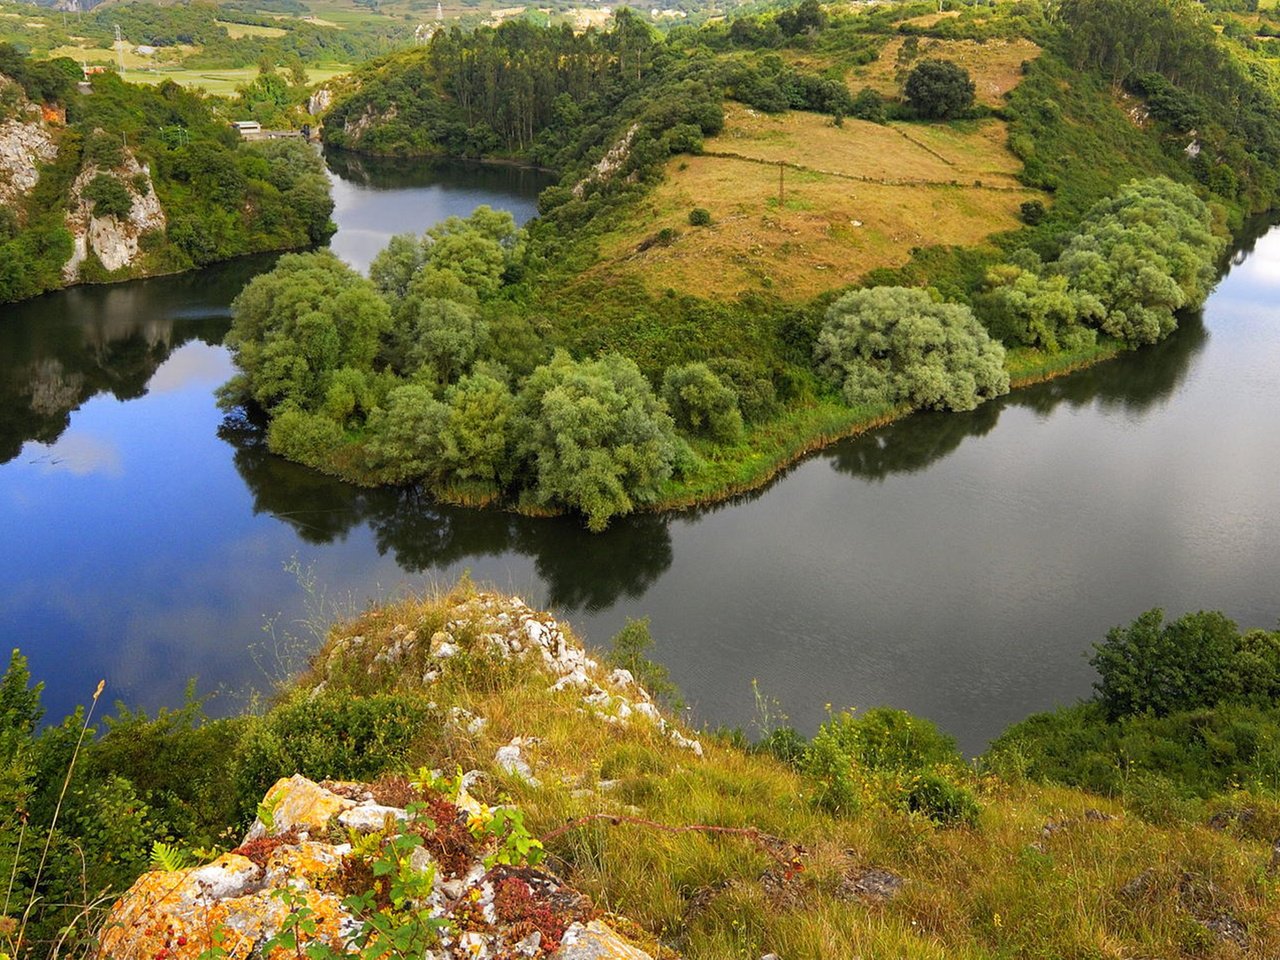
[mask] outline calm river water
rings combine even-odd
[[[464,571],[562,611],[592,642],[603,644],[631,616],[650,616],[658,650],[702,723],[753,725],[753,679],[806,731],[819,723],[826,705],[896,705],[932,718],[975,753],[1008,723],[1090,692],[1089,644],[1149,607],[1222,609],[1246,625],[1275,626],[1280,611],[1280,229],[1241,251],[1205,308],[1165,344],[986,405],[971,415],[923,415],[813,456],[763,492],[699,514],[632,518],[595,537],[571,520],[536,520],[435,506],[406,493],[358,491],[269,456],[250,439],[223,428],[212,391],[233,372],[221,341],[232,296],[270,257],[234,263],[193,275],[62,292],[0,310],[0,644],[27,652],[53,718],[85,700],[104,676],[109,696],[152,708],[177,702],[188,676],[216,695],[210,709],[231,710],[251,687],[264,687],[275,658],[271,636],[303,635],[307,605],[289,561],[309,570],[326,597],[344,607],[454,579]],[[403,168],[334,158],[337,253],[363,269],[392,232],[417,228],[485,202],[528,218],[544,180],[524,170]]]

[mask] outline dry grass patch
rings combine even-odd
[[[240,39],[244,37],[257,37],[278,38],[286,35],[287,30],[280,28],[220,21],[214,21],[224,28],[231,39]]]
[[[895,38],[883,47],[879,59],[868,65],[854,68],[847,76],[848,86],[855,91],[867,86],[888,97],[899,97],[904,78],[915,63],[924,58],[939,58],[951,60],[968,70],[975,82],[977,101],[992,106],[1001,105],[1006,94],[1020,82],[1022,75],[1021,63],[1037,58],[1041,50],[1036,44],[1023,38],[1011,40],[993,39],[982,42],[971,40],[949,40],[922,38],[919,44],[919,56],[905,63],[898,62],[905,38]]]
[[[726,110],[725,132],[705,142],[707,154],[722,153],[772,163],[784,162],[811,170],[862,179],[908,182],[972,184],[977,178],[987,185],[1017,187],[1014,175],[1021,165],[1005,146],[1007,136],[1005,122],[995,119],[955,126],[935,124],[878,124],[847,118],[839,128],[823,115],[798,111],[769,115],[735,103]]]
[[[1019,163],[1004,147],[1004,124],[994,120],[957,127],[914,125],[881,126],[849,119],[839,128],[820,115],[795,112],[777,116],[732,106],[724,134],[706,141],[706,155],[672,160],[666,178],[629,218],[627,226],[601,240],[602,263],[592,273],[639,278],[650,290],[674,289],[722,299],[768,288],[793,303],[855,282],[873,268],[898,266],[910,260],[913,248],[932,245],[976,245],[992,234],[1018,227],[1018,205],[1036,194],[1018,187],[1012,175]],[[710,228],[689,228],[687,216],[694,207],[708,208],[714,221]],[[784,164],[782,198],[779,203],[780,164]],[[662,230],[676,231],[676,237],[658,238]]]

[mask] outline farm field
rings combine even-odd
[[[975,245],[993,234],[1017,228],[1020,203],[1039,195],[1012,180],[1019,163],[1003,146],[1004,126],[1000,121],[951,125],[894,124],[887,127],[848,119],[838,128],[821,115],[793,112],[775,118],[734,105],[728,112],[724,133],[706,141],[703,155],[672,160],[665,178],[626,226],[601,241],[602,262],[592,273],[640,279],[650,290],[695,289],[711,297],[728,298],[765,288],[793,303],[857,281],[869,270],[907,263],[914,248],[926,245]],[[713,219],[711,227],[690,227],[687,214],[695,207],[707,208]]]
[[[131,82],[138,83],[157,84],[169,79],[182,86],[201,88],[212,95],[225,96],[234,95],[237,88],[250,82],[258,75],[258,68],[256,66],[231,69],[202,68],[198,69],[175,69],[129,72],[126,78]],[[351,67],[344,65],[333,65],[322,68],[307,65],[308,82],[319,83],[348,72]]]

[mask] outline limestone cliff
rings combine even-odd
[[[57,147],[38,106],[29,102],[16,83],[0,75],[0,99],[13,102],[8,117],[0,121],[0,204],[13,209],[22,198],[26,196],[39,180],[39,164],[50,162],[56,157]]]
[[[166,216],[154,190],[149,167],[139,163],[130,151],[124,150],[121,164],[112,170],[106,171],[91,163],[82,169],[72,185],[67,223],[74,237],[74,252],[63,268],[63,277],[68,284],[80,280],[80,270],[90,253],[94,254],[109,273],[135,265],[140,251],[139,238],[150,231],[163,231],[166,226]],[[127,217],[95,215],[94,202],[85,198],[85,187],[103,172],[109,172],[123,183],[133,201]]]

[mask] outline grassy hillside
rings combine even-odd
[[[112,877],[120,891],[146,863],[150,841],[166,833],[178,847],[234,846],[265,788],[284,775],[369,779],[426,768],[482,772],[470,788],[478,801],[516,804],[530,835],[542,838],[549,866],[606,912],[631,917],[637,940],[687,958],[758,957],[771,951],[791,960],[862,957],[929,958],[1269,957],[1280,950],[1271,844],[1280,807],[1269,787],[1221,793],[1206,807],[1128,802],[1027,780],[1008,759],[998,767],[969,766],[929,723],[895,712],[835,713],[811,743],[776,728],[767,702],[760,716],[763,745],[749,748],[739,733],[694,732],[648,706],[649,696],[611,668],[623,664],[662,690],[661,678],[644,659],[644,627],[630,626],[607,663],[581,653],[570,629],[512,599],[463,585],[449,593],[379,607],[335,626],[309,666],[261,717],[201,723],[190,709],[153,720],[126,713],[82,751],[49,876],[72,882],[83,868],[64,844],[77,837],[93,884]],[[64,764],[79,725],[75,719],[38,740],[32,757],[51,773]],[[78,954],[93,950],[92,928],[105,906],[77,920]],[[47,775],[30,801],[35,824],[56,783]],[[26,679],[10,670],[10,719]],[[36,917],[47,925],[53,900]]]

